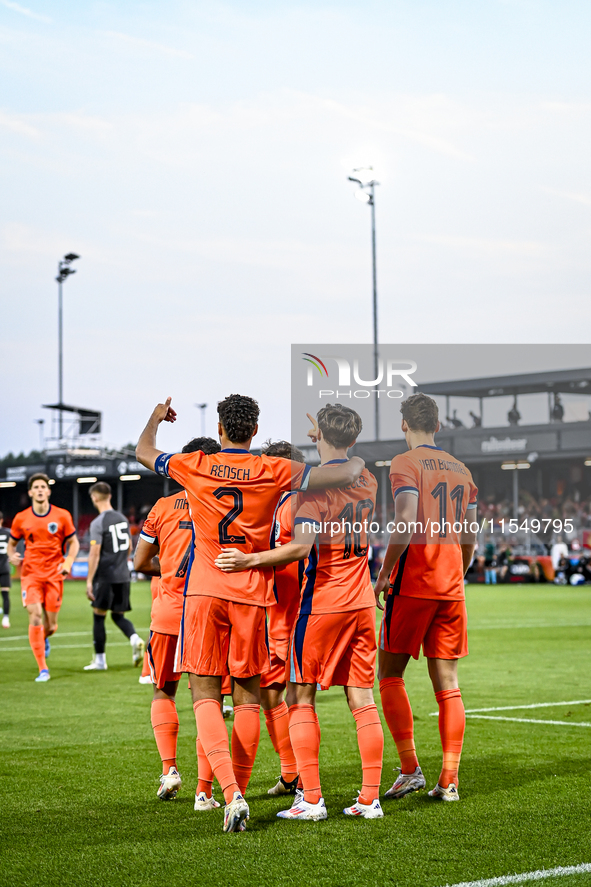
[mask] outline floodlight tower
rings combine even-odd
[[[62,287],[63,283],[71,274],[76,273],[75,269],[70,268],[71,263],[81,257],[72,252],[65,255],[58,263],[58,276],[55,278],[58,283],[58,402],[59,406],[58,415],[59,440],[61,441],[63,434],[63,415],[62,411],[63,399],[63,298]]]
[[[353,195],[360,201],[369,205],[371,209],[371,239],[372,261],[373,299],[373,346],[374,368],[374,378],[378,379],[378,329],[377,306],[377,280],[376,247],[375,204],[375,186],[380,184],[374,178],[374,172],[373,167],[355,168],[349,177],[349,181],[356,182],[359,186]],[[374,408],[375,439],[379,440],[380,435],[379,414],[379,401],[376,393]]]

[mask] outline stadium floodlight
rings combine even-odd
[[[55,278],[58,284],[58,402],[60,406],[63,404],[63,299],[62,286],[64,281],[72,274],[76,273],[75,269],[70,268],[70,264],[81,257],[77,253],[70,252],[63,257],[58,263],[58,276]],[[61,407],[58,412],[58,420],[59,438],[61,441],[63,434],[63,416]]]
[[[77,478],[77,482],[78,484],[82,484],[93,483],[97,481],[97,477],[91,476],[87,476],[89,477],[79,477]]]
[[[119,476],[119,480],[124,482],[131,481],[136,481],[141,479],[141,475],[137,474],[132,474],[128,475],[121,475]]]
[[[16,481],[3,481],[1,482],[0,483],[0,488],[11,488],[16,486],[17,485]]]
[[[353,170],[348,179],[359,186],[354,195],[357,199],[371,207],[371,239],[372,261],[373,297],[373,338],[374,378],[378,379],[378,331],[377,308],[377,281],[376,248],[375,207],[375,186],[380,184],[375,180],[373,167],[361,167]],[[379,397],[374,397],[374,413],[375,435],[376,442],[380,438],[379,411]]]

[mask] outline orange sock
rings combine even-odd
[[[406,690],[403,678],[394,677],[380,680],[379,685],[384,715],[397,748],[401,764],[401,769],[404,774],[413,774],[418,764],[414,741],[412,711]]]
[[[196,749],[198,765],[198,782],[196,790],[196,795],[204,791],[207,797],[211,797],[212,793],[213,777],[213,771],[206,755],[199,737],[196,738]]]
[[[212,769],[222,789],[226,803],[231,801],[235,792],[239,791],[230,756],[228,734],[219,703],[214,699],[207,698],[193,704],[197,728],[197,732]]]
[[[245,793],[252,771],[260,739],[260,706],[256,704],[242,704],[234,707],[234,719],[231,744],[232,754],[232,764],[240,792]]]
[[[317,715],[312,705],[296,705],[289,707],[289,733],[304,791],[304,800],[315,805],[322,797],[319,773],[319,762],[320,730]]]
[[[42,625],[36,626],[29,625],[29,642],[37,663],[40,672],[41,671],[48,668],[47,667],[45,656],[45,644],[44,629]]]
[[[439,691],[435,693],[439,708],[439,728],[443,752],[443,764],[440,776],[438,781],[441,786],[447,788],[450,783],[458,784],[458,770],[462,748],[465,729],[465,712],[460,689],[456,689]]]
[[[272,709],[264,712],[268,732],[274,748],[280,759],[282,778],[287,782],[292,782],[298,775],[296,761],[289,736],[289,710],[284,700],[279,705]]]
[[[156,698],[152,700],[151,711],[151,721],[155,739],[162,762],[163,773],[167,774],[170,767],[176,767],[177,740],[179,729],[179,721],[175,701],[171,699]]]
[[[352,711],[357,727],[357,736],[362,765],[363,782],[359,797],[359,803],[369,805],[379,796],[379,792],[383,759],[384,739],[383,731],[376,704],[374,703]]]
[[[150,675],[150,671],[148,654],[146,650],[144,656],[142,670],[141,677],[145,677]]]

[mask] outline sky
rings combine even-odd
[[[590,3],[570,0],[386,0],[198,2],[194,0],[95,2],[0,0],[0,218],[2,395],[0,455],[37,447],[42,404],[57,400],[57,259],[72,250],[81,256],[64,288],[64,401],[104,412],[104,443],[117,446],[136,440],[155,403],[171,394],[180,419],[162,438],[163,449],[176,449],[201,428],[196,402],[206,402],[206,432],[215,435],[215,403],[231,392],[250,394],[261,402],[261,438],[290,436],[290,344],[297,342],[371,342],[370,209],[354,199],[350,169],[371,165],[375,171],[380,341],[438,343],[589,343],[591,212]],[[478,360],[466,372],[479,376]]]

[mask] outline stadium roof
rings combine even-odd
[[[507,395],[538,393],[542,392],[591,394],[591,368],[574,369],[524,374],[518,374],[422,384],[418,385],[422,392],[432,395],[474,397],[491,397]]]

